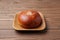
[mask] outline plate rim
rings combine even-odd
[[[15,14],[17,15],[14,16],[13,23],[13,27],[15,30],[22,31],[39,31],[40,30],[40,31],[45,29],[46,27],[46,23],[44,17],[42,13],[38,11],[41,16],[43,21],[45,22],[43,22],[44,24],[44,28],[43,29],[20,29],[22,28],[17,29],[14,25],[15,25],[15,21],[16,17],[21,11]]]

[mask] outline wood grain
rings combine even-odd
[[[48,30],[48,32],[44,33],[39,33],[41,32],[37,33],[27,33],[29,32],[25,33],[19,33],[14,30],[0,30],[0,39],[4,39],[2,40],[6,39],[7,40],[7,39],[16,40],[20,39],[21,40],[47,40],[45,39],[50,40],[59,40],[60,38],[60,30]],[[3,35],[4,35],[4,36],[3,37]]]
[[[60,40],[60,0],[0,0],[0,40]],[[23,10],[28,10],[26,9],[31,9],[40,11],[45,17],[47,25],[47,29],[48,29],[46,33],[40,33],[42,32],[35,33],[37,32],[33,33],[26,33],[28,32],[24,33],[19,33],[14,30],[13,27],[12,22],[13,24],[13,19],[16,13]]]

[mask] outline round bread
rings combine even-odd
[[[31,10],[24,10],[26,11],[21,11],[23,12],[19,13],[18,18],[18,22],[21,24],[18,24],[22,26],[20,27],[31,29],[32,28],[36,28],[40,26],[42,22],[42,19],[40,15],[37,11]]]

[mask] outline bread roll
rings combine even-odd
[[[18,22],[21,24],[18,24],[22,26],[21,27],[29,29],[35,28],[39,27],[42,23],[42,19],[40,15],[37,11],[31,10],[24,10],[26,11],[21,11],[23,12],[19,13],[18,18]]]

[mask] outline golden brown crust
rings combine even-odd
[[[42,19],[40,15],[37,11],[31,10],[24,10],[26,11],[21,11],[23,12],[19,13],[18,18],[19,23],[23,25],[20,25],[24,28],[35,28],[39,27],[42,23]]]

